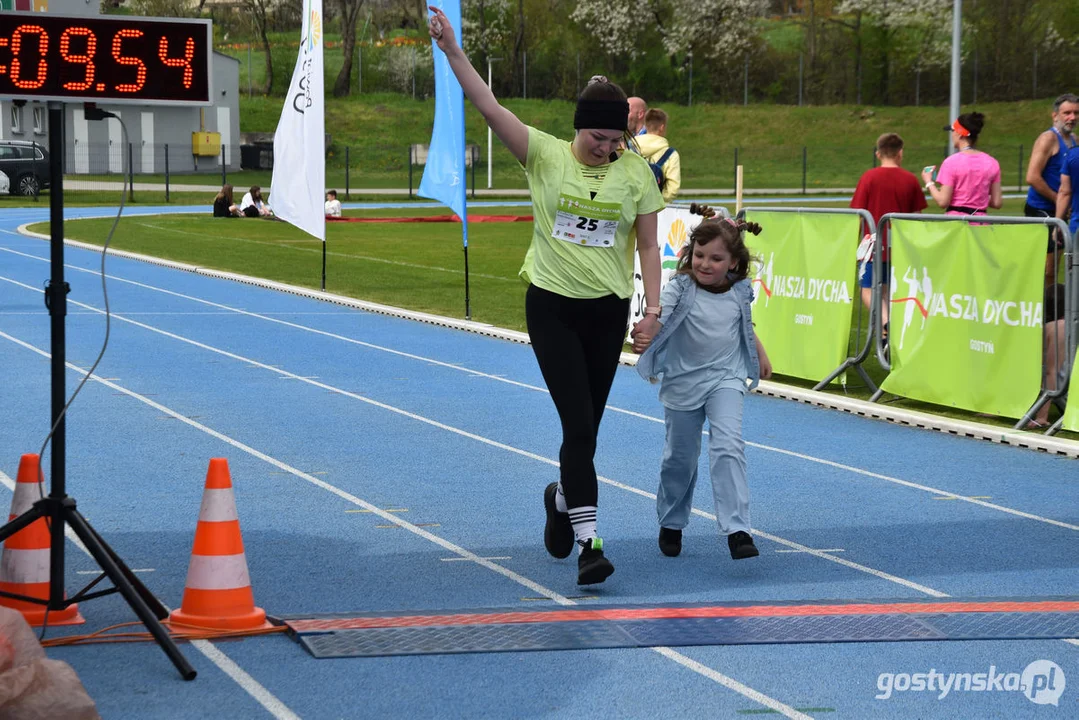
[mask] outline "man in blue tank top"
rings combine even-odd
[[[1069,93],[1060,95],[1054,102],[1052,115],[1053,125],[1038,136],[1034,144],[1026,175],[1029,186],[1024,212],[1027,217],[1052,217],[1056,215],[1057,194],[1060,188],[1061,171],[1069,152],[1077,143],[1073,130],[1079,117],[1079,96]],[[1047,286],[1056,280],[1056,272],[1054,250],[1056,246],[1052,229],[1050,229],[1045,272]]]

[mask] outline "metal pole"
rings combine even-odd
[[[803,145],[802,160],[802,192],[805,196],[807,187],[807,147]]]
[[[345,151],[345,194],[347,199],[350,194],[350,177],[349,168],[350,167],[349,156],[350,146],[346,146]]]
[[[691,50],[688,54],[689,64],[689,72],[688,95],[688,106],[692,106],[693,73],[693,55]]]
[[[226,145],[222,143],[221,150],[221,157],[222,179],[222,185],[227,184],[227,168],[225,160],[225,155]]]
[[[748,78],[749,62],[748,53],[745,57],[744,70],[744,106],[748,106],[748,89],[749,83]]]
[[[129,142],[128,147],[128,202],[134,202],[133,181],[133,143]]]
[[[165,174],[165,201],[170,203],[170,183],[169,160],[169,147],[167,143],[164,146]]]
[[[1023,183],[1024,179],[1023,166],[1024,144],[1020,144],[1019,149],[1019,155],[1017,179],[1017,191],[1022,191]]]
[[[951,67],[950,103],[949,107],[950,115],[948,119],[949,124],[959,116],[960,111],[961,61],[961,28],[962,0],[953,0],[953,13]],[[955,148],[949,143],[947,155],[955,152]]]
[[[1032,84],[1032,98],[1037,99],[1037,75],[1038,53],[1036,48],[1033,53],[1033,61]]]
[[[800,53],[799,58],[799,67],[798,90],[798,105],[800,108],[803,104],[803,86],[804,64],[804,53]]]

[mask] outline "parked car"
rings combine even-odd
[[[9,193],[30,196],[39,194],[41,190],[49,188],[50,182],[49,153],[43,145],[27,141],[11,140],[0,140],[0,169],[9,179]]]
[[[10,182],[8,177],[4,172],[0,171],[0,194],[6,194],[10,192]]]

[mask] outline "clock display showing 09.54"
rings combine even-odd
[[[0,13],[0,98],[123,102],[146,104],[209,104],[211,97],[211,77],[212,30],[209,20],[165,20],[125,17],[72,17],[39,13]]]

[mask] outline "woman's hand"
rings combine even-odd
[[[440,50],[447,54],[458,46],[452,25],[441,9],[434,6],[429,6],[429,10],[433,13],[429,21],[429,34],[435,41]]]
[[[644,352],[650,345],[661,325],[655,315],[649,314],[633,326],[630,334],[633,341],[632,349],[635,353],[640,354]]]

